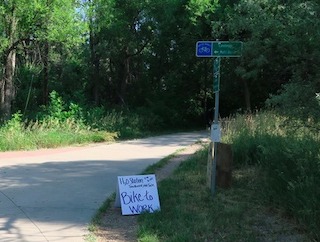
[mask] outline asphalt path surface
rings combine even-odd
[[[17,152],[0,152],[0,242],[57,242],[73,242],[84,241],[84,236],[88,234],[87,227],[92,217],[105,200],[116,190],[117,182],[117,176],[140,174],[147,166],[155,163],[179,149],[192,144],[201,139],[209,137],[207,131],[199,132],[181,133],[122,142],[111,144],[96,144],[88,146]]]

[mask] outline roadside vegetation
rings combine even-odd
[[[20,112],[13,114],[11,119],[0,126],[0,151],[17,150],[27,150],[43,148],[51,148],[70,145],[97,142],[111,142],[117,139],[124,139],[141,137],[161,132],[162,126],[158,123],[159,119],[152,115],[147,115],[137,112],[112,109],[108,111],[102,107],[91,108],[87,107],[83,108],[73,102],[65,103],[57,92],[53,91],[50,95],[50,101],[48,107],[43,107],[41,111],[36,113],[31,119],[27,119],[25,115]]]
[[[207,149],[197,153],[193,158],[182,164],[171,178],[163,181],[159,185],[159,194],[161,202],[161,213],[139,215],[139,229],[138,233],[139,241],[255,241],[267,239],[269,241],[316,241],[320,239],[320,192],[318,188],[320,181],[320,142],[318,133],[311,128],[302,125],[301,121],[290,119],[275,112],[262,112],[257,114],[241,115],[223,121],[223,142],[232,144],[234,155],[233,185],[231,189],[226,190],[218,189],[214,199],[206,185]]]
[[[305,121],[301,119],[284,116],[271,112],[266,112],[254,115],[241,116],[230,122],[225,128],[226,136],[226,140],[232,144],[234,152],[234,162],[237,167],[250,166],[259,168],[261,172],[259,178],[259,190],[264,200],[271,204],[275,208],[281,208],[287,215],[292,216],[300,223],[318,240],[320,239],[320,192],[319,188],[320,180],[320,147],[319,124],[314,122],[314,119],[310,118]]]

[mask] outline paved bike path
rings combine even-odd
[[[177,150],[187,146],[201,139],[208,137],[208,132],[200,132],[182,133],[148,138],[110,144],[98,144],[90,146],[19,152],[0,152],[0,242],[7,242],[49,242],[72,242],[83,241],[84,235],[88,234],[87,226],[94,214],[108,196],[114,192],[116,187],[116,177],[120,175],[132,175],[141,173],[146,167],[173,153]]]

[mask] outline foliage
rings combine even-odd
[[[253,1],[241,0],[227,15],[226,31],[229,35],[229,37],[244,41],[244,49],[240,64],[236,69],[236,73],[240,76],[242,80],[246,81],[249,88],[251,101],[253,101],[256,106],[260,107],[270,94],[275,94],[280,89],[282,84],[294,81],[314,83],[318,83],[318,77],[319,73],[316,66],[320,63],[319,52],[319,48],[316,48],[314,39],[319,38],[320,32],[312,29],[319,29],[320,24],[319,17],[319,3],[316,1],[291,1],[285,2],[276,0],[258,1]]]
[[[82,110],[78,104],[71,103],[67,107],[57,92],[52,92],[50,95],[50,105],[41,112],[37,120],[29,121],[24,121],[21,113],[19,112],[14,114],[11,119],[6,122],[0,129],[1,140],[0,143],[0,151],[11,150],[46,148],[59,147],[74,144],[94,142],[113,141],[118,135],[114,132],[109,132],[105,130],[96,130],[85,124],[85,122]]]
[[[0,54],[1,58],[0,67],[3,71],[0,75],[0,95],[1,97],[0,108],[2,112],[0,118],[5,120],[9,118],[11,113],[18,110],[27,109],[29,103],[35,103],[36,110],[40,104],[47,104],[47,99],[49,86],[50,72],[49,74],[51,56],[58,55],[67,56],[59,52],[62,48],[64,52],[78,46],[84,42],[84,36],[85,26],[79,17],[78,11],[76,11],[77,1],[71,0],[44,1],[32,0],[16,0],[18,1],[9,0],[0,2],[0,10],[2,13],[0,20]],[[23,72],[19,72],[20,67],[25,70],[31,69],[32,74],[32,78],[22,75]],[[54,70],[57,75],[61,77],[62,64],[59,70]],[[34,72],[30,67],[35,67],[41,71]],[[20,93],[20,88],[28,89],[28,91],[22,90]],[[29,95],[33,92],[35,95]]]
[[[0,131],[0,151],[15,149],[22,149],[25,143],[28,147],[30,144],[26,137],[24,130],[24,125],[22,121],[22,117],[21,113],[18,112],[13,115],[11,119],[6,122],[1,128]]]
[[[226,136],[225,141],[232,143],[234,154],[234,161],[236,166],[251,165],[261,167],[262,174],[260,178],[260,187],[265,200],[280,208],[284,209],[288,213],[295,216],[296,219],[307,226],[315,238],[319,239],[320,217],[320,196],[318,187],[320,174],[320,137],[309,124],[302,126],[300,120],[288,122],[288,118],[282,117],[275,113],[266,112],[261,114],[242,116],[238,117],[233,120],[229,120],[225,127]]]
[[[2,128],[2,130],[13,133],[13,132],[17,132],[18,133],[22,131],[23,130],[22,115],[20,112],[16,112],[18,113],[13,114],[11,119],[4,124]]]
[[[42,111],[38,113],[37,118],[32,120],[26,120],[20,112],[15,113],[0,129],[1,140],[0,143],[0,150],[9,150],[32,149],[47,147],[55,147],[80,143],[111,141],[117,138],[122,138],[120,139],[141,137],[156,132],[162,131],[163,127],[159,125],[159,120],[154,116],[142,109],[134,111],[126,112],[114,109],[106,110],[103,108],[96,108],[82,107],[74,102],[66,103],[60,95],[55,91],[50,93],[50,101],[48,107],[43,107]]]
[[[173,126],[204,125],[204,118],[213,107],[212,72],[212,60],[194,57],[194,47],[197,40],[239,40],[244,42],[243,54],[241,58],[224,58],[222,62],[221,75],[221,115],[225,117],[238,110],[260,109],[271,94],[273,99],[278,95],[284,101],[282,93],[293,83],[299,90],[307,86],[314,88],[315,93],[319,92],[319,75],[320,55],[316,40],[320,38],[319,4],[316,0],[306,1],[254,0],[202,1],[186,0],[188,1],[168,0],[157,2],[153,1],[87,0],[82,1],[62,0],[45,2],[21,0],[17,1],[6,1],[0,5],[0,10],[6,18],[0,20],[0,53],[5,54],[10,45],[7,33],[11,7],[16,3],[17,32],[14,37],[17,41],[17,69],[15,76],[16,97],[13,103],[13,112],[21,110],[28,116],[33,117],[41,105],[47,105],[46,96],[54,89],[68,102],[80,103],[81,107],[88,106],[114,110],[121,107],[125,113],[129,110],[140,115],[139,110],[145,113],[149,112],[153,120],[157,119],[162,127]],[[45,49],[49,43],[49,52]],[[314,93],[308,97],[313,99]]]
[[[48,107],[44,107],[44,110],[42,116],[40,113],[41,118],[39,119],[48,120],[55,120],[58,122],[63,122],[68,119],[71,119],[75,121],[80,124],[84,122],[82,108],[78,105],[74,103],[71,102],[67,108],[62,98],[56,91],[52,91],[50,94],[50,100],[49,105]]]
[[[276,108],[278,112],[291,117],[307,122],[309,120],[313,120],[317,124],[320,120],[319,99],[317,99],[317,93],[314,91],[317,90],[315,85],[311,83],[292,82],[294,83],[289,83],[283,86],[283,89],[279,91],[279,94],[270,96],[266,103],[270,107]]]

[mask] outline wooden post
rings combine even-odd
[[[216,184],[218,187],[223,188],[230,188],[232,183],[232,166],[233,156],[232,152],[231,145],[220,143],[216,143],[216,152],[214,152],[214,143],[211,142],[209,148],[208,156],[207,171],[207,183],[208,187],[212,190],[212,184]],[[214,161],[213,163],[214,157],[216,154],[216,172],[215,183],[212,182],[213,177],[212,174]]]

